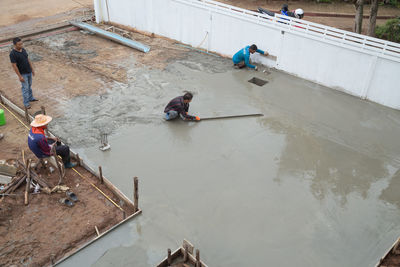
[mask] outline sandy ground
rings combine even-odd
[[[288,1],[289,10],[293,10],[301,7],[307,15],[307,12],[321,12],[332,13],[351,14],[355,14],[355,9],[353,5],[348,3],[336,2],[329,4],[312,2],[308,1],[307,2],[299,1]],[[258,6],[268,10],[279,11],[284,2],[278,1],[267,1],[257,0],[253,1],[243,0],[218,0],[220,2],[251,10],[257,10]],[[304,20],[305,20],[349,31],[353,31],[354,23],[354,18],[320,17],[309,16],[305,15]],[[395,16],[400,16],[400,9],[389,6],[380,6],[378,10],[378,16],[386,15]],[[366,33],[368,27],[369,21],[368,19],[363,19],[363,33]],[[370,5],[364,5],[364,15],[369,15]],[[377,19],[377,25],[381,25],[385,23],[387,19]]]
[[[52,16],[56,14],[67,12],[76,9],[88,8],[93,6],[93,0],[68,0],[64,1],[50,0],[26,0],[18,1],[6,0],[2,0],[0,3],[1,16],[0,17],[0,27],[20,23],[29,20]]]
[[[123,219],[122,212],[91,186],[88,181],[83,179],[71,169],[66,171],[65,183],[78,197],[80,201],[72,208],[65,207],[58,203],[59,199],[65,197],[65,193],[54,193],[50,195],[43,193],[30,195],[30,202],[28,206],[24,205],[24,193],[25,185],[15,191],[16,196],[6,196],[0,204],[0,262],[5,266],[10,266],[14,264],[18,266],[42,266],[49,265],[52,260],[56,261],[68,253],[92,239],[96,236],[95,225],[102,232],[108,229]],[[7,124],[0,127],[0,131],[6,135],[0,142],[0,159],[14,159],[21,158],[21,149],[25,150],[27,158],[36,159],[27,146],[27,131],[9,112],[5,111]],[[94,183],[99,187],[116,202],[120,202],[105,186],[98,184],[98,179],[79,166],[76,170],[81,173],[90,181]],[[50,176],[43,174],[42,177],[52,186],[57,185],[58,177],[55,172]],[[133,213],[131,208],[123,206],[128,216]]]

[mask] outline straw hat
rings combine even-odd
[[[46,115],[40,114],[38,115],[36,115],[33,121],[32,121],[30,125],[33,127],[39,127],[47,125],[52,119],[52,117]]]

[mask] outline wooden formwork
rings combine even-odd
[[[113,226],[106,231],[100,234],[96,228],[97,236],[93,239],[71,251],[64,255],[64,257],[52,264],[56,265],[62,262],[71,256],[94,242],[126,222],[130,220],[143,212],[138,206],[138,196],[137,181],[137,177],[134,178],[134,196],[135,202],[132,201],[116,187],[105,177],[102,174],[102,170],[99,166],[99,172],[94,171],[87,163],[80,159],[78,154],[70,150],[70,152],[75,159],[77,159],[79,164],[85,169],[100,180],[100,182],[106,186],[124,205],[131,207],[134,211],[134,213],[127,217],[126,216],[125,212],[123,212],[123,220],[117,224]],[[8,106],[15,112],[26,119],[29,123],[32,119],[33,121],[33,116],[29,114],[27,110],[23,110],[8,99],[0,92],[0,103]],[[49,130],[48,135],[55,137]],[[42,112],[45,113],[44,107],[42,107]]]
[[[394,243],[386,252],[384,255],[378,262],[375,266],[378,267],[383,267],[386,265],[382,265],[383,262],[390,257],[399,257],[400,253],[398,250],[400,247],[400,236]]]
[[[193,255],[194,250],[194,246],[188,241],[184,239],[183,242],[182,246],[177,249],[173,252],[169,249],[168,248],[167,257],[156,266],[159,267],[176,266],[182,267],[180,266],[187,267],[208,267],[205,263],[200,260],[200,252],[197,248],[195,253],[197,254]]]

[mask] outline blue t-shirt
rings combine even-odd
[[[234,55],[232,59],[234,64],[237,64],[243,61],[244,61],[246,66],[250,68],[255,68],[256,66],[250,64],[249,61],[250,57],[250,53],[249,50],[250,46],[246,46],[246,47],[240,50]],[[264,54],[264,51],[259,49],[257,49],[256,52],[263,54]]]
[[[29,133],[28,138],[28,145],[30,149],[38,158],[42,158],[49,157],[51,154],[51,150],[46,137],[39,129],[32,127]]]

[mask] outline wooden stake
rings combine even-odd
[[[104,182],[103,176],[102,173],[102,168],[103,167],[99,166],[99,178],[102,185]]]
[[[52,148],[52,156],[50,157],[53,157],[55,161],[57,170],[58,170],[59,176],[59,180],[58,185],[60,185],[63,181],[62,165],[61,167],[60,164],[58,160],[58,156],[56,152],[56,149],[55,144]]]
[[[195,266],[197,267],[201,267],[200,258],[200,253],[198,249],[196,249],[196,262]]]
[[[101,236],[100,235],[99,231],[96,225],[95,227],[95,231],[96,229],[97,236]]]
[[[41,106],[41,113],[44,115],[46,115],[45,107],[43,106]],[[48,130],[46,127],[45,132],[46,136],[49,136]]]
[[[172,263],[171,252],[171,249],[168,249],[168,255],[167,259],[168,265],[169,267]]]
[[[26,167],[25,157],[24,152],[24,150],[22,150],[22,159],[23,163],[25,166],[23,167]]]
[[[138,203],[139,203],[138,198],[139,198],[138,191],[138,178],[136,177],[134,177],[134,212],[137,212],[139,208]]]
[[[29,115],[27,107],[25,107],[25,118],[28,123],[30,123]]]
[[[27,205],[29,204],[29,197],[30,183],[31,179],[30,178],[30,171],[31,159],[28,159],[27,169],[26,173],[27,172],[26,184],[25,193],[25,199],[24,204]]]
[[[183,261],[186,262],[187,262],[188,258],[188,248],[186,244],[184,247],[184,257]]]
[[[81,166],[81,160],[78,153],[76,154],[76,158],[78,166]]]

